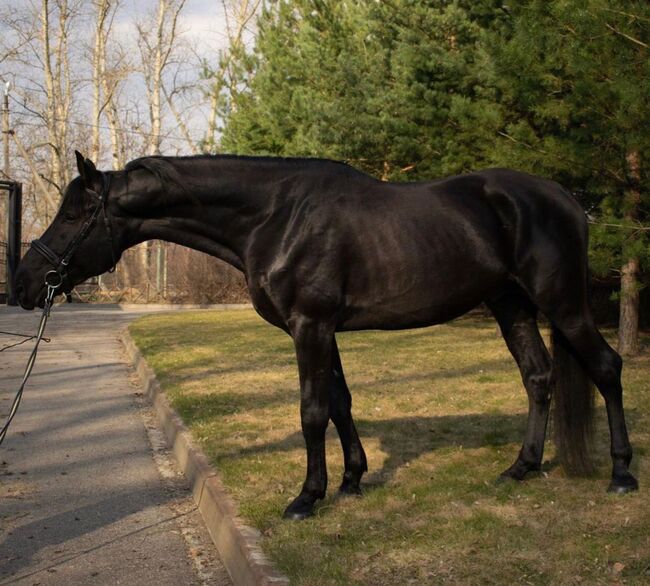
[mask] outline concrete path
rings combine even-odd
[[[36,365],[23,397],[22,404],[0,452],[0,584],[95,584],[162,585],[230,584],[184,482],[169,459],[147,406],[133,383],[117,337],[122,327],[147,309],[64,305],[53,308],[46,334],[53,342],[41,345]],[[0,353],[0,414],[3,422],[33,343],[29,343]],[[0,329],[33,334],[41,313],[2,307],[0,311]],[[0,335],[0,347],[16,340]]]

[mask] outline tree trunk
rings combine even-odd
[[[149,110],[150,110],[151,130],[148,152],[151,155],[160,155],[161,137],[161,90],[163,69],[166,65],[164,55],[165,32],[166,16],[168,8],[167,0],[159,0],[157,21],[155,49],[154,52],[152,74]],[[170,42],[170,47],[174,41],[173,37]]]
[[[619,309],[618,352],[626,356],[636,355],[639,350],[638,336],[639,326],[639,285],[638,281],[639,269],[639,260],[635,257],[625,258],[624,250],[624,264],[621,270],[621,283]],[[639,182],[640,178],[640,163],[638,151],[630,151],[627,156],[628,172],[630,183],[626,196],[626,207],[625,216],[626,220],[633,221],[637,219],[640,200]]]
[[[180,113],[176,108],[173,102],[170,94],[166,91],[165,87],[161,83],[161,89],[164,95],[169,108],[177,122],[178,126],[184,137],[187,143],[189,148],[193,154],[199,154],[199,150],[196,144],[192,138],[188,128]]]
[[[49,0],[42,0],[40,18],[40,31],[42,46],[43,69],[47,102],[46,119],[48,138],[48,143],[50,147],[51,157],[51,173],[52,181],[60,190],[62,182],[60,175],[60,156],[57,117],[58,114],[56,102],[55,80],[51,60],[52,56],[51,43],[50,14]]]
[[[628,356],[637,354],[639,350],[638,339],[639,311],[639,298],[638,281],[639,263],[637,258],[630,258],[623,266],[621,272],[620,308],[618,338],[618,350],[620,354]]]
[[[92,118],[93,122],[91,138],[91,147],[90,158],[97,164],[99,160],[101,152],[101,138],[100,129],[102,109],[102,80],[105,74],[105,60],[106,56],[105,39],[105,27],[108,15],[109,7],[108,0],[100,0],[95,4],[96,15],[94,49],[92,56],[92,84],[93,88],[92,105],[93,109]]]

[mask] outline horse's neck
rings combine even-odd
[[[255,159],[224,159],[216,158],[204,161],[178,159],[174,161],[183,177],[188,177],[188,199],[180,204],[170,205],[151,210],[150,216],[142,220],[138,230],[138,241],[159,239],[177,243],[218,257],[241,270],[245,270],[246,253],[251,235],[255,230],[281,202],[290,173],[280,165],[256,165]]]

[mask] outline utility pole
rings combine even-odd
[[[11,81],[5,82],[3,105],[3,126],[4,148],[4,173],[7,180],[9,180],[11,175],[10,162],[10,155],[9,144],[11,132],[9,122],[9,93],[11,86]]]
[[[9,146],[10,136],[9,113],[9,99],[10,81],[4,82],[4,91],[2,115],[2,130],[4,146],[4,168],[3,166],[4,178],[10,182],[10,153]],[[8,238],[9,223],[8,215],[9,207],[5,197],[0,197],[0,240],[5,240]],[[0,259],[0,262],[4,262],[4,259]]]

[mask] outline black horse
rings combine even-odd
[[[511,170],[493,169],[424,183],[389,183],[376,180],[344,164],[328,160],[230,156],[146,157],[131,161],[122,172],[100,172],[77,152],[78,177],[69,184],[59,212],[42,237],[24,257],[16,277],[21,306],[29,310],[44,303],[45,277],[62,292],[112,267],[126,248],[150,239],[168,240],[219,257],[244,272],[254,307],[263,318],[290,334],[295,344],[301,387],[300,415],[307,451],[307,475],[301,492],[285,511],[286,518],[306,518],[326,492],[325,432],[330,418],[339,432],[345,464],[341,493],[359,494],[361,478],[368,465],[351,413],[351,403],[334,334],[343,330],[415,328],[445,322],[463,314],[483,302],[491,309],[519,369],[529,398],[529,415],[523,446],[514,464],[501,475],[519,480],[541,466],[551,395],[556,403],[556,442],[566,466],[580,473],[588,469],[588,440],[592,408],[592,380],[605,398],[611,435],[612,477],[610,491],[627,492],[639,486],[629,470],[632,453],[624,420],[621,380],[622,361],[597,330],[588,300],[587,223],[583,210],[566,190],[555,182]],[[554,350],[552,359],[537,329],[538,309],[552,324]]]

